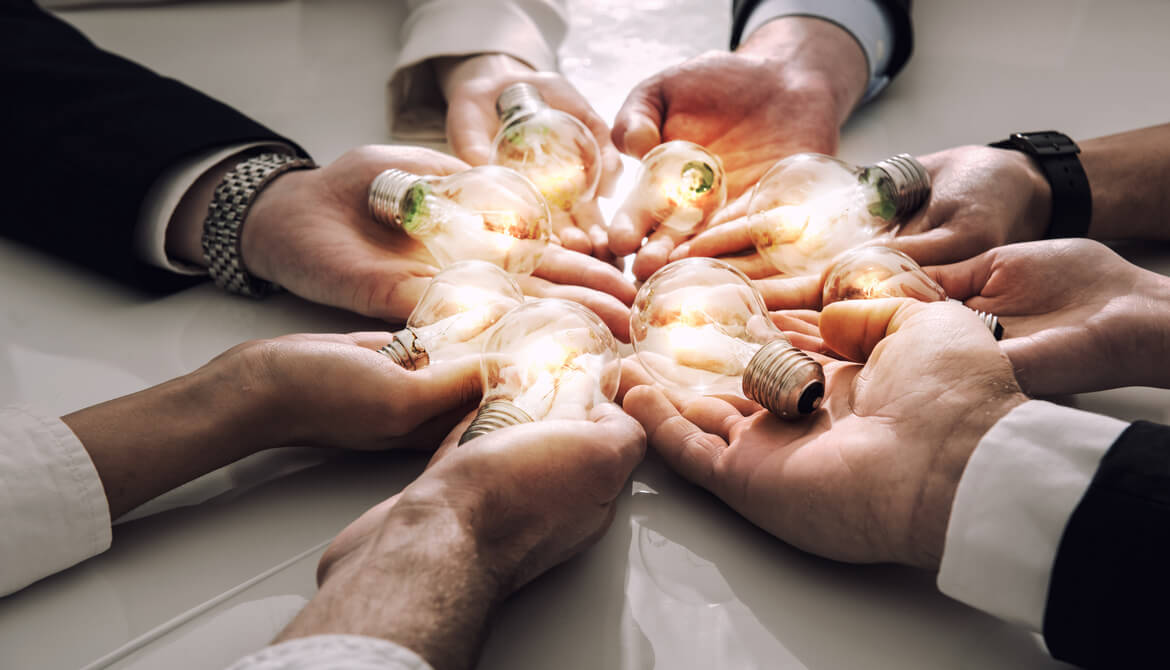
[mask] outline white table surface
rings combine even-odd
[[[483,653],[482,668],[729,668],[890,669],[1055,668],[1036,637],[947,599],[936,591],[932,575],[891,566],[843,566],[803,554],[772,538],[651,460],[639,467],[612,528],[599,545],[526,588],[504,607]],[[264,644],[314,592],[314,567],[324,542],[367,507],[399,490],[422,469],[422,457],[397,454],[350,455],[293,448],[248,459],[166,495],[115,528],[112,550],[0,601],[0,668],[214,668]],[[1000,138],[1010,131],[1055,128],[1081,139],[1167,120],[1170,6],[1165,0],[917,0],[917,48],[911,64],[880,99],[856,115],[844,132],[841,156],[859,162]],[[211,93],[303,143],[322,163],[354,145],[388,141],[383,87],[393,59],[393,3],[380,0],[282,1],[204,3],[69,12],[63,15],[100,44]],[[61,413],[143,388],[193,369],[241,340],[300,331],[339,331],[380,327],[368,320],[282,295],[258,304],[220,294],[208,285],[154,300],[8,242],[0,240],[0,404],[31,403]],[[726,1],[577,0],[562,59],[564,70],[606,118],[612,118],[632,84],[664,66],[725,44],[729,21]],[[1079,406],[1125,418],[1170,419],[1170,392],[1127,389],[1068,399]],[[1133,257],[1165,272],[1165,247],[1142,247]],[[634,164],[629,161],[618,198],[631,186]]]

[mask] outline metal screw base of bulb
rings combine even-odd
[[[925,203],[929,197],[931,186],[929,174],[923,165],[909,154],[902,153],[876,163],[874,167],[881,169],[889,176],[894,187],[895,216],[900,218],[913,212]]]
[[[517,83],[509,86],[500,93],[496,102],[496,110],[498,118],[502,121],[510,121],[514,117],[522,113],[527,114],[532,113],[547,105],[539,90],[535,86],[525,83]]]
[[[814,412],[820,405],[824,395],[825,379],[822,366],[804,352],[783,340],[774,340],[758,350],[746,367],[742,379],[742,388],[745,396],[782,418],[798,418]]]
[[[397,227],[401,220],[401,207],[404,196],[421,177],[398,169],[388,169],[379,174],[371,183],[368,194],[368,202],[370,214],[375,220],[384,225]]]
[[[429,364],[429,356],[426,350],[418,340],[412,329],[406,328],[393,334],[392,340],[378,350],[400,366],[408,370],[416,370],[424,368]]]
[[[510,426],[533,422],[532,418],[523,410],[509,401],[503,400],[498,400],[483,404],[479,409],[474,419],[459,439],[459,446],[481,435]]]
[[[997,340],[1002,340],[1005,332],[1002,324],[1000,323],[997,315],[990,313],[972,309],[967,307],[981,320]],[[953,298],[948,298],[948,301],[966,307],[961,301]]]

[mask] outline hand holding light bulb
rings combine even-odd
[[[595,139],[581,122],[569,114],[550,107],[536,87],[525,83],[517,83],[500,92],[496,107],[500,123],[500,129],[493,143],[491,163],[514,169],[530,179],[548,202],[552,218],[553,232],[567,248],[583,252],[608,251],[608,244],[596,198],[602,169],[600,149]],[[583,238],[581,230],[587,231],[594,240]]]
[[[615,218],[620,224],[611,237],[611,247],[616,253],[627,254],[638,250],[633,269],[635,276],[644,279],[662,266],[670,249],[702,227],[726,200],[726,185],[722,163],[719,158],[699,145],[687,141],[675,140],[657,146],[643,157],[636,183]],[[631,222],[640,220],[630,229],[621,222]],[[643,247],[641,238],[644,234],[650,235]]]
[[[434,277],[407,321],[405,328],[393,334],[392,341],[379,350],[404,368],[412,370],[423,368],[432,363],[480,353],[482,342],[495,324],[505,313],[524,303],[524,295],[514,279],[498,267],[485,261],[470,260],[452,264]]]
[[[871,299],[902,297],[915,299],[924,302],[951,301],[962,304],[957,300],[948,298],[946,291],[910,257],[899,251],[881,245],[867,245],[846,251],[834,259],[826,269],[822,281],[822,307],[844,300]],[[1004,330],[995,314],[974,310],[997,340],[1003,338]]]
[[[396,226],[424,245],[442,268],[461,260],[475,259],[489,261],[510,272],[529,274],[538,267],[549,238],[549,218],[547,204],[529,181],[514,171],[496,166],[481,166],[445,177],[419,176],[402,170],[392,169],[379,174],[369,186],[369,208],[374,219],[387,226]]]
[[[780,417],[795,418],[815,412],[824,392],[824,378],[820,364],[792,345],[771,320],[759,294],[743,274],[714,259],[689,259],[669,264],[654,274],[640,289],[631,312],[630,335],[640,363],[655,380],[668,386],[709,395],[721,394],[747,397]]]
[[[614,400],[620,379],[620,361],[615,340],[607,327],[595,314],[575,303],[556,299],[539,299],[517,307],[504,316],[484,343],[481,363],[484,397],[476,417],[461,438],[461,443],[506,426],[548,419],[584,419],[595,406]]]

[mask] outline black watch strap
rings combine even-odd
[[[989,144],[995,148],[1016,150],[1027,154],[1039,165],[1051,187],[1052,197],[1051,218],[1044,238],[1087,237],[1092,216],[1092,198],[1087,176],[1077,155],[1081,149],[1067,135],[1054,131],[1031,132],[1014,133],[1007,139]]]

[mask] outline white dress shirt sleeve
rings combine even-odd
[[[58,418],[40,414],[23,407],[0,408],[0,596],[14,592],[38,580],[106,550],[111,544],[111,523],[108,504],[100,478],[87,452],[68,426]]]
[[[991,428],[973,452],[961,478],[951,512],[938,579],[939,589],[949,596],[1005,620],[1038,631],[1042,629],[1051,571],[1065,526],[1089,486],[1103,456],[1129,424],[1116,419],[1040,401],[1029,401],[1011,411]]]
[[[376,638],[352,635],[320,635],[295,639],[268,647],[242,659],[231,666],[229,670],[431,670],[431,666],[414,652],[392,642]]]
[[[207,269],[168,258],[165,248],[167,229],[172,217],[182,198],[203,174],[213,167],[237,154],[242,154],[258,148],[281,152],[294,153],[293,148],[283,143],[253,142],[213,149],[190,158],[171,167],[156,179],[143,202],[134,234],[134,241],[138,257],[149,264],[183,275],[207,275]]]
[[[861,102],[867,101],[878,94],[890,82],[887,73],[893,37],[893,30],[884,8],[873,0],[763,0],[752,12],[745,25],[741,41],[746,41],[753,32],[769,21],[786,16],[807,16],[819,18],[832,22],[850,33],[859,44],[866,58],[869,69],[869,84]]]
[[[445,103],[440,93],[430,59],[447,56],[465,56],[482,53],[499,53],[511,56],[539,71],[557,71],[556,51],[564,39],[568,29],[567,0],[555,0],[408,0],[409,13],[401,27],[402,48],[389,81],[389,110],[391,131],[395,138],[405,140],[442,140],[444,136]]]

